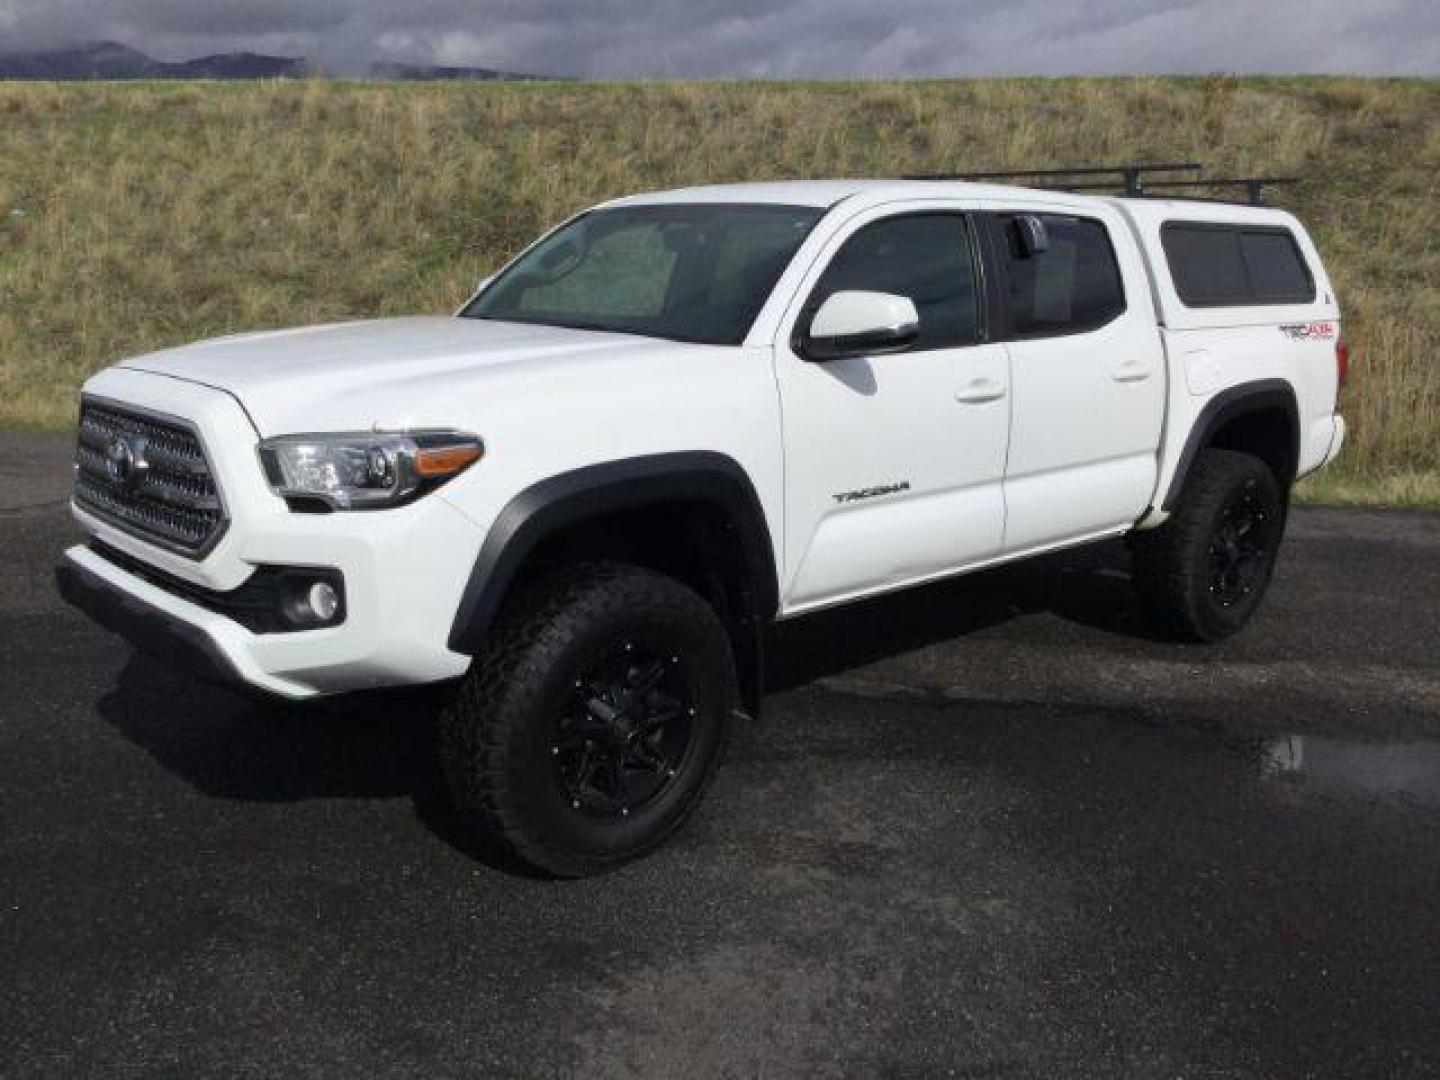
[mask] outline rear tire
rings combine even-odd
[[[501,842],[531,866],[558,877],[578,877],[612,868],[660,845],[685,823],[712,781],[727,739],[731,714],[739,702],[729,638],[711,606],[682,583],[648,570],[610,562],[573,567],[541,582],[507,614],[441,714],[440,753],[450,793],[463,819],[488,838]]]
[[[1134,581],[1141,606],[1161,629],[1185,639],[1215,643],[1243,629],[1269,586],[1285,524],[1285,504],[1278,481],[1263,461],[1251,455],[1219,448],[1201,451],[1186,481],[1182,497],[1167,522],[1157,529],[1138,533],[1133,537]]]

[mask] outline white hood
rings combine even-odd
[[[239,400],[263,435],[352,427],[426,425],[439,418],[424,415],[427,409],[442,407],[447,395],[472,390],[475,378],[495,369],[512,369],[523,363],[527,372],[548,373],[579,363],[589,365],[684,348],[674,343],[630,335],[454,317],[421,317],[363,321],[230,336],[126,359],[120,366],[199,383],[226,391]]]

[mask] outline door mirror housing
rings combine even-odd
[[[797,350],[806,360],[820,362],[842,358],[892,353],[906,349],[918,339],[921,330],[918,313],[911,298],[888,293],[865,291],[840,291],[829,296],[811,319],[808,330],[799,337]]]
[[[1021,258],[1032,258],[1049,250],[1049,242],[1048,231],[1043,221],[1039,216],[1031,214],[1021,214],[1012,219],[1017,235]]]

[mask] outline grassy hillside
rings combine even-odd
[[[1440,147],[1440,80],[1211,79],[1033,80],[864,84],[422,85],[348,83],[0,85],[0,426],[62,427],[72,421],[73,391],[86,374],[128,353],[234,330],[397,313],[450,311],[478,279],[536,231],[582,205],[631,190],[734,179],[866,175],[1150,159],[1201,159],[1220,172],[1300,174],[1312,180],[1283,198],[1311,224],[1338,283],[1357,362],[1346,406],[1355,434],[1341,466],[1309,494],[1352,501],[1440,504],[1440,252],[1435,239]]]

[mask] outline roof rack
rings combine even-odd
[[[1302,182],[1298,177],[1261,177],[1200,179],[1178,178],[1172,174],[1200,174],[1205,167],[1199,162],[1179,163],[1139,163],[1108,166],[1086,166],[1070,168],[908,175],[904,179],[925,181],[956,180],[974,181],[993,180],[1040,180],[1053,182],[1030,185],[1045,190],[1074,191],[1108,191],[1120,187],[1126,196],[1134,198],[1153,197],[1152,189],[1199,189],[1244,186],[1251,205],[1264,205],[1264,192],[1269,187]],[[1203,195],[1166,195],[1161,197],[1185,198],[1207,201]]]
[[[1245,178],[1224,178],[1189,181],[1175,181],[1163,180],[1155,183],[1151,186],[1168,189],[1177,188],[1201,188],[1242,187],[1246,190],[1249,203],[1256,206],[1265,205],[1265,189],[1275,186],[1297,184],[1303,182],[1301,177],[1247,177]],[[1202,198],[1204,197],[1178,195],[1173,197],[1180,198]],[[1156,197],[1172,197],[1162,195]]]

